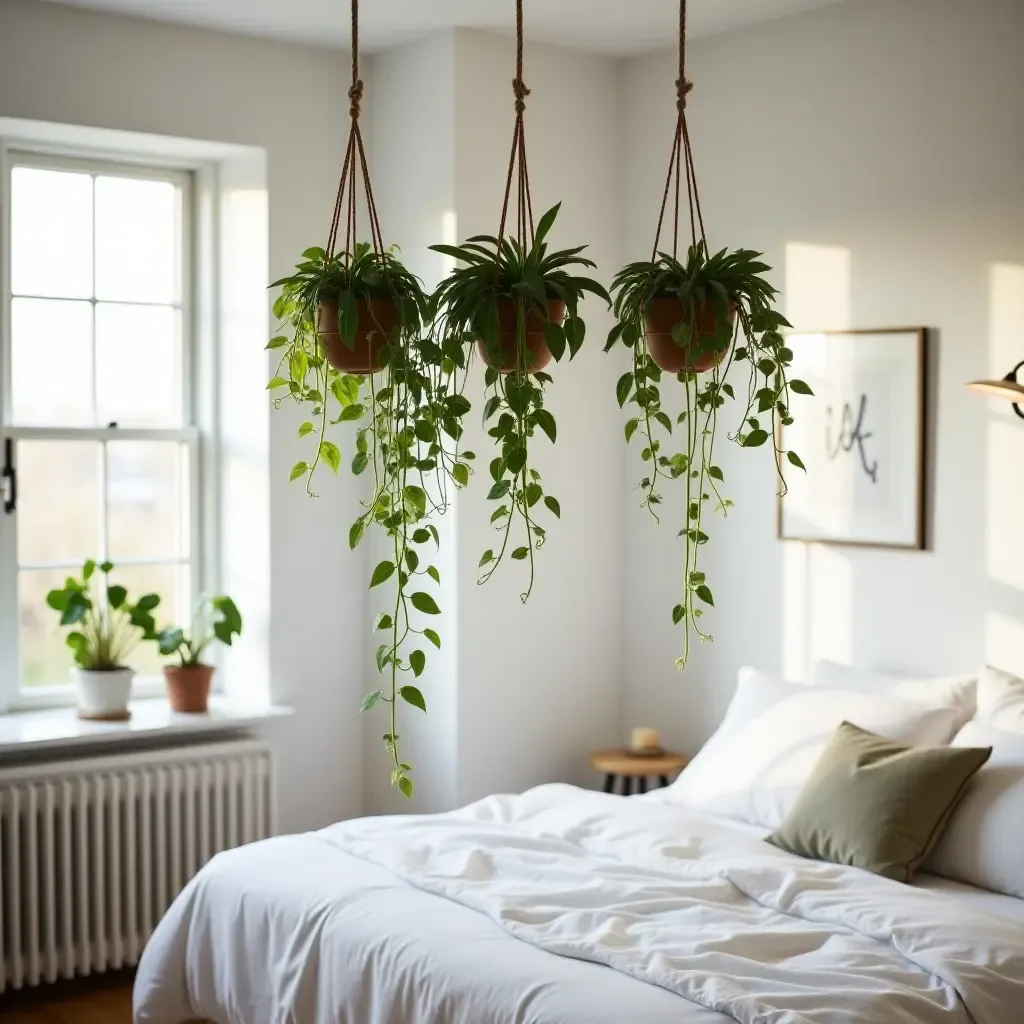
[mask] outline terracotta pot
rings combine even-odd
[[[525,330],[525,345],[528,352],[525,369],[528,374],[543,370],[551,361],[553,357],[545,341],[543,329],[546,322],[561,324],[565,319],[566,303],[558,298],[548,300],[546,317],[536,306],[527,310]],[[499,348],[493,359],[482,339],[477,341],[477,349],[484,362],[504,373],[514,372],[516,365],[517,337],[518,329],[518,310],[516,301],[508,298],[498,299],[498,316],[500,332]]]
[[[375,298],[368,300],[360,299],[356,301],[357,317],[357,327],[352,349],[347,347],[338,331],[338,303],[334,301],[321,303],[317,308],[317,335],[324,348],[328,361],[334,368],[350,374],[363,375],[374,373],[383,369],[379,360],[381,350],[386,343],[391,332],[400,322],[399,310],[393,300],[385,298]]]
[[[186,713],[201,713],[207,711],[209,695],[214,668],[208,665],[198,664],[183,667],[179,665],[163,667],[163,673],[167,684],[169,701],[172,711]]]
[[[655,298],[646,319],[645,334],[649,353],[657,365],[665,372],[707,372],[719,364],[728,352],[728,345],[718,351],[699,348],[698,341],[713,335],[716,327],[717,308],[713,302],[695,304],[692,315],[689,307],[677,298]],[[672,329],[681,322],[689,323],[691,328],[691,343],[685,347],[678,345],[672,337]],[[729,302],[727,317],[731,326],[735,324],[737,308],[735,303]]]

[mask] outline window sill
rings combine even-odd
[[[288,716],[294,713],[292,708],[285,706],[256,706],[241,704],[223,697],[211,697],[209,712],[198,714],[173,713],[165,699],[138,699],[129,704],[133,716],[125,722],[92,722],[78,719],[74,708],[68,707],[0,714],[0,757],[52,751],[74,751],[84,747],[109,745],[149,738],[160,739],[179,736],[185,737],[228,732],[248,727],[270,719]]]

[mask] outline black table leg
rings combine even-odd
[[[632,778],[625,774],[622,778],[622,796],[630,796],[632,792]]]
[[[616,780],[616,776],[610,773],[606,775],[604,786],[604,792],[609,794],[614,793],[614,789]]]
[[[667,775],[662,775],[658,777],[662,788],[668,787],[670,783],[669,784],[669,779]]]
[[[638,793],[643,794],[647,792],[647,782],[646,777],[641,776],[636,779]]]

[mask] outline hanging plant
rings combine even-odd
[[[610,303],[607,291],[594,280],[573,272],[576,268],[594,268],[594,263],[580,255],[587,246],[549,252],[547,240],[561,205],[546,211],[535,228],[525,142],[525,97],[530,94],[523,80],[523,0],[517,0],[517,65],[514,86],[516,116],[511,155],[498,236],[474,236],[460,246],[437,245],[431,248],[463,263],[437,289],[434,299],[437,311],[435,327],[444,349],[474,347],[486,365],[484,419],[499,451],[488,467],[492,485],[487,498],[497,505],[490,519],[499,535],[497,544],[482,554],[478,582],[487,582],[507,556],[529,564],[529,582],[520,596],[524,604],[531,593],[535,576],[534,552],[545,542],[546,530],[536,519],[541,502],[558,519],[561,513],[557,497],[545,493],[541,476],[530,459],[530,444],[539,429],[554,444],[557,436],[557,421],[544,403],[546,386],[553,380],[545,370],[552,360],[573,359],[584,342],[586,325],[579,313],[580,302],[588,292]],[[516,183],[515,229],[505,235],[514,179]]]
[[[790,404],[792,394],[811,395],[807,383],[787,377],[793,356],[780,332],[791,324],[774,308],[778,293],[764,277],[771,269],[754,250],[740,249],[709,254],[686,118],[686,97],[692,87],[685,74],[686,0],[681,0],[676,130],[651,260],[626,265],[612,283],[616,323],[609,334],[606,352],[619,342],[632,352],[632,368],[617,381],[618,405],[636,407],[625,427],[627,445],[637,438],[646,472],[640,484],[643,505],[657,521],[661,479],[681,479],[685,485],[684,560],[681,598],[672,611],[673,624],[684,623],[683,653],[676,663],[681,669],[689,658],[691,629],[703,640],[712,639],[699,625],[703,606],[714,606],[713,593],[699,565],[701,548],[707,541],[705,510],[708,504],[724,514],[733,503],[722,495],[723,473],[713,458],[719,431],[719,414],[730,400],[743,412],[728,439],[745,448],[772,447],[781,489],[785,491],[783,460],[803,470],[799,455],[780,447],[778,425],[791,425]],[[661,385],[665,374],[672,374],[680,386],[682,410],[674,420],[662,402]],[[691,241],[683,261],[678,258],[681,188],[685,179]],[[675,195],[672,252],[659,250],[672,185]],[[681,437],[678,452],[667,451],[673,437]]]
[[[429,646],[441,648],[440,634],[428,625],[441,613],[435,594],[441,575],[430,559],[441,540],[431,517],[446,512],[450,482],[461,487],[469,483],[471,452],[458,453],[462,418],[471,408],[457,387],[461,346],[447,356],[431,335],[432,308],[419,280],[402,265],[394,249],[384,247],[359,125],[363,88],[358,65],[358,0],[352,0],[352,46],[351,129],[326,247],[307,249],[294,274],[271,285],[282,289],[273,307],[283,331],[266,346],[281,353],[277,371],[268,386],[277,407],[291,399],[310,411],[297,433],[311,440],[313,456],[291,468],[291,480],[304,479],[310,496],[313,475],[322,463],[337,475],[342,462],[341,448],[328,436],[343,423],[355,427],[351,473],[372,477],[372,493],[348,531],[349,546],[355,550],[369,527],[379,527],[389,540],[390,556],[375,566],[368,585],[372,589],[389,584],[395,594],[374,624],[383,639],[376,651],[376,665],[384,681],[362,701],[361,712],[382,704],[388,709],[389,727],[382,739],[393,761],[392,782],[407,798],[413,795],[412,767],[400,756],[397,713],[400,702],[426,712],[426,698],[414,682],[425,670]],[[365,196],[371,241],[356,241],[357,184],[361,180]],[[341,251],[335,252],[343,213],[346,235]]]

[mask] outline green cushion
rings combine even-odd
[[[805,784],[785,821],[767,841],[783,850],[804,857],[854,866],[907,883],[938,841],[970,779],[990,757],[992,748],[916,747],[895,743],[845,722],[841,724]]]

